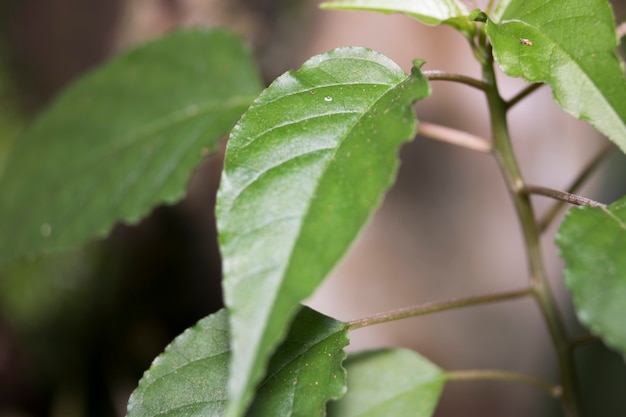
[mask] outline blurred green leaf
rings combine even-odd
[[[196,325],[177,337],[153,363],[131,396],[128,405],[128,417],[182,417],[191,415],[212,416],[222,416],[226,413],[228,369],[230,352],[229,345],[228,316],[225,309],[203,319]],[[345,370],[340,366],[345,356],[342,348],[348,344],[346,325],[305,307],[295,318],[290,332],[271,360],[268,369],[268,376],[260,386],[248,416],[288,417],[293,416],[325,416],[325,402],[341,397],[345,391]]]
[[[462,2],[455,0],[422,0],[418,1],[410,0],[344,0],[340,1],[323,2],[320,7],[324,9],[373,11],[385,13],[402,13],[420,21],[425,24],[435,26],[443,23],[463,30],[467,30],[471,24],[468,19],[469,13]]]
[[[267,359],[282,338],[299,302],[311,294],[346,251],[395,178],[398,165],[397,153],[402,143],[412,139],[416,131],[416,122],[411,103],[430,94],[430,87],[417,68],[409,77],[391,60],[373,51],[362,48],[342,48],[311,58],[296,72],[291,71],[278,78],[252,105],[233,130],[228,145],[217,205],[217,217],[223,263],[225,300],[231,314],[233,359],[229,385],[231,404],[230,417],[242,415],[249,404],[254,387],[263,376]]]
[[[559,230],[556,240],[565,263],[565,281],[573,296],[576,310],[580,320],[605,341],[608,345],[622,353],[626,358],[626,327],[624,323],[626,310],[626,196],[605,209],[586,207],[570,209]]]
[[[121,55],[81,79],[65,91],[38,119],[15,144],[0,182],[0,263],[6,263],[22,256],[71,248],[82,244],[91,238],[106,235],[116,221],[136,222],[158,203],[173,203],[182,198],[192,170],[209,150],[213,150],[218,139],[227,133],[261,88],[251,55],[237,36],[225,31],[190,30],[178,32]]]
[[[349,356],[344,363],[348,373],[348,392],[340,401],[328,403],[329,417],[387,417],[392,416],[415,417],[428,417],[432,415],[438,402],[446,380],[446,373],[415,352],[404,349],[385,349],[369,352],[364,352]]]
[[[589,122],[626,152],[626,82],[622,63],[615,51],[618,44],[614,22],[614,17],[609,3],[605,0],[571,0],[567,2],[536,0],[508,0],[497,9],[495,20],[487,23],[487,32],[492,44],[495,59],[507,75],[524,78],[527,82],[544,82],[551,85],[555,101],[566,111],[575,117]]]

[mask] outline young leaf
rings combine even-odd
[[[392,416],[415,417],[428,417],[432,415],[437,404],[445,383],[447,374],[429,361],[412,351],[404,349],[385,349],[376,351],[359,353],[355,355],[350,355],[344,363],[348,373],[348,392],[340,401],[328,403],[328,417],[385,417]]]
[[[566,2],[535,0],[508,0],[496,13],[498,21],[487,21],[487,32],[493,46],[494,57],[505,73],[514,77],[521,77],[530,82],[545,82],[551,85],[555,101],[567,112],[580,119],[588,121],[626,152],[626,81],[622,64],[616,53],[617,41],[613,13],[607,0],[579,0]]]
[[[356,10],[375,11],[385,13],[401,13],[418,20],[424,24],[436,26],[443,23],[462,30],[467,30],[471,24],[468,19],[469,13],[462,2],[455,0],[422,0],[418,1],[410,0],[344,0],[321,3],[320,7],[324,9],[349,10]]]
[[[623,322],[626,315],[626,253],[626,197],[623,197],[607,209],[586,207],[574,208],[569,211],[557,234],[557,243],[565,263],[565,281],[573,296],[576,310],[580,320],[609,345],[620,352],[626,357],[626,327]]]
[[[183,195],[190,173],[205,153],[214,148],[217,140],[228,132],[261,88],[251,55],[236,35],[223,31],[190,30],[175,33],[123,54],[82,78],[60,95],[16,144],[0,182],[0,264],[23,256],[75,247],[94,237],[106,235],[116,221],[136,222],[156,204],[177,202]]]
[[[191,415],[214,416],[224,416],[226,412],[230,351],[229,344],[228,316],[226,310],[222,310],[203,319],[176,338],[152,364],[129,399],[127,417],[151,417],[155,416],[184,417]],[[314,311],[304,306],[294,320],[290,332],[273,357],[268,368],[268,376],[260,386],[248,416],[265,416],[280,417],[325,415],[325,403],[330,399],[339,399],[345,391],[345,370],[340,366],[345,356],[342,348],[348,344],[346,325]]]
[[[411,103],[430,94],[430,86],[416,67],[409,77],[389,59],[373,51],[362,48],[342,48],[311,58],[296,72],[291,71],[278,78],[252,105],[233,130],[228,145],[217,205],[217,215],[223,261],[225,302],[231,313],[232,346],[233,352],[231,379],[229,385],[231,404],[230,417],[242,415],[250,400],[254,388],[263,375],[267,358],[281,339],[300,301],[310,295],[346,251],[394,179],[398,164],[397,155],[400,145],[413,137],[416,131],[416,122]]]

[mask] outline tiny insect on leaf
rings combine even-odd
[[[520,38],[520,42],[522,45],[531,46],[533,45],[532,41],[528,39],[522,38]]]

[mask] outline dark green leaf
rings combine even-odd
[[[391,416],[414,417],[428,417],[433,414],[446,380],[446,374],[434,364],[412,351],[404,349],[386,349],[350,355],[344,364],[348,373],[348,391],[344,398],[328,405],[329,417],[387,417]]]
[[[225,309],[203,319],[196,325],[177,337],[153,363],[131,396],[128,405],[128,417],[185,417],[191,415],[220,417],[226,415],[227,383],[229,372],[229,343],[228,316]],[[294,320],[290,333],[274,355],[268,368],[268,376],[260,386],[248,416],[290,417],[295,416],[325,416],[325,402],[341,397],[345,391],[345,370],[340,366],[345,356],[342,348],[348,344],[346,325],[304,307]]]
[[[617,41],[613,13],[607,0],[580,0],[564,2],[540,0],[508,0],[496,12],[496,21],[488,21],[487,32],[493,45],[494,56],[505,73],[515,77],[521,77],[530,82],[545,82],[551,85],[555,101],[567,112],[580,119],[588,121],[626,152],[626,81],[622,64],[616,53]]]
[[[224,266],[224,290],[226,303],[231,313],[233,359],[230,386],[232,411],[229,417],[242,415],[249,403],[253,389],[264,374],[267,359],[281,339],[301,300],[310,295],[346,251],[395,178],[398,164],[397,155],[399,147],[415,135],[416,122],[411,103],[430,94],[430,87],[417,68],[409,77],[389,59],[373,51],[361,48],[342,48],[315,57],[305,63],[299,71],[286,73],[275,81],[250,108],[233,130],[228,146],[217,206],[218,225]]]
[[[425,24],[432,25],[446,24],[455,27],[464,31],[469,30],[471,25],[468,19],[469,13],[462,2],[455,0],[422,0],[418,1],[410,0],[343,0],[322,3],[320,7],[324,9],[349,10],[356,10],[375,11],[385,13],[402,13],[420,21]]]
[[[0,183],[0,264],[25,255],[61,250],[77,246],[93,237],[106,235],[116,221],[136,222],[156,204],[176,202],[183,196],[190,173],[206,152],[213,149],[218,139],[227,133],[261,88],[250,54],[238,37],[223,31],[192,30],[173,34],[119,56],[69,87],[35,123],[15,145]]]
[[[562,256],[566,263],[565,274],[565,281],[573,296],[577,313],[581,321],[595,333],[603,338],[608,345],[618,350],[626,357],[626,327],[624,323],[626,310],[626,196],[605,209],[585,207],[571,209],[560,227],[557,240]]]

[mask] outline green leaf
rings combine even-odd
[[[127,417],[185,417],[190,415],[222,417],[226,412],[230,352],[229,345],[228,315],[225,309],[205,318],[176,338],[152,364],[129,399]],[[268,376],[261,385],[248,416],[288,417],[293,416],[325,416],[325,402],[339,398],[345,393],[345,370],[340,366],[345,356],[342,348],[348,344],[346,325],[314,311],[304,306],[294,320],[290,333],[274,355],[269,365]]]
[[[242,415],[249,403],[252,391],[264,373],[267,358],[281,339],[301,300],[309,296],[346,251],[395,178],[398,148],[416,134],[416,122],[411,103],[430,94],[430,86],[417,68],[409,77],[391,60],[373,51],[362,48],[342,48],[311,58],[296,72],[290,71],[277,79],[253,104],[233,130],[228,145],[217,205],[218,230],[223,260],[225,302],[231,313],[233,357],[230,390],[232,407],[229,417]]]
[[[328,403],[329,417],[387,417],[392,416],[415,417],[428,417],[433,414],[446,380],[446,374],[436,366],[415,352],[404,349],[386,349],[350,355],[344,363],[348,373],[348,392],[340,401]]]
[[[73,84],[46,110],[15,145],[0,183],[0,264],[24,256],[73,248],[92,238],[106,235],[117,220],[136,222],[158,203],[173,203],[182,198],[191,173],[204,154],[215,147],[217,140],[228,132],[261,88],[251,55],[237,36],[225,31],[190,30],[178,32],[121,55]]]
[[[589,122],[626,152],[626,81],[622,64],[616,53],[617,39],[612,10],[607,0],[582,0],[565,2],[540,0],[510,0],[496,11],[496,21],[487,21],[487,32],[493,45],[494,57],[505,73],[510,76],[523,78],[529,82],[544,82],[551,85],[555,101],[566,111],[575,117]]]
[[[605,209],[584,207],[570,209],[559,230],[556,240],[565,263],[565,281],[572,294],[579,319],[610,346],[620,352],[626,357],[626,327],[623,322],[626,314],[626,252],[626,196]]]
[[[307,307],[303,307],[294,319],[286,339],[279,347],[270,360],[267,375],[259,387],[254,401],[246,415],[250,417],[326,416],[326,404],[328,400],[341,398],[346,393],[346,373],[342,365],[346,355],[343,349],[349,343],[346,324],[323,315]]]
[[[344,0],[340,1],[326,2],[319,5],[323,9],[375,11],[385,13],[401,13],[418,20],[424,24],[436,26],[443,23],[455,27],[464,31],[469,30],[471,24],[468,19],[469,13],[462,2],[455,0],[422,0],[418,1],[412,0]]]

